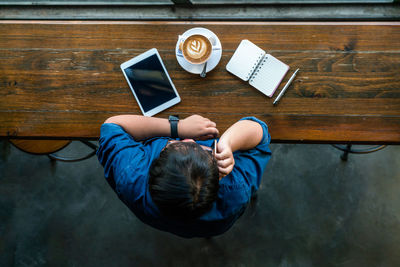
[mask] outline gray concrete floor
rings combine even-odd
[[[348,162],[344,163],[339,158],[340,152],[328,145],[291,145],[271,144],[273,155],[265,173],[257,200],[227,233],[209,240],[203,239],[184,239],[154,229],[140,222],[119,200],[103,178],[103,170],[95,157],[79,163],[52,162],[45,156],[35,156],[26,154],[9,145],[5,140],[0,143],[0,266],[217,266],[400,266],[400,146],[390,146],[383,150],[369,155],[350,155]],[[74,143],[62,153],[78,154],[87,150],[81,143]]]

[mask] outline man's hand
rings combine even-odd
[[[204,140],[208,139],[215,138],[220,134],[217,128],[215,123],[210,120],[199,115],[193,115],[179,121],[178,126],[178,133],[179,137],[183,139],[190,138],[198,140]]]
[[[230,144],[224,140],[219,139],[221,140],[220,141],[217,145],[217,152],[215,156],[217,160],[218,167],[220,175],[220,179],[225,176],[229,174],[233,169],[235,162]]]
[[[260,142],[263,136],[263,130],[260,124],[254,121],[248,120],[241,120],[232,125],[220,138],[217,147],[218,147],[216,157],[220,174],[220,178],[225,176],[229,174],[232,170],[234,166],[235,162],[233,155],[233,152],[240,150],[248,150],[253,148],[257,146]]]

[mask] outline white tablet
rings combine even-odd
[[[135,98],[144,116],[152,116],[180,102],[180,98],[176,89],[170,78],[159,54],[157,49],[153,48],[121,64],[121,68],[124,75]]]

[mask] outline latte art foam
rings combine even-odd
[[[188,42],[187,50],[187,54],[192,58],[193,58],[197,59],[202,57],[206,54],[208,49],[207,44],[204,40],[200,39],[193,39]]]
[[[208,38],[202,35],[192,35],[185,40],[182,47],[182,51],[185,58],[187,60],[192,63],[197,64],[203,63],[204,62],[210,57],[212,49],[212,46]]]

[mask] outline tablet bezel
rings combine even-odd
[[[172,81],[162,60],[156,48],[153,48],[123,63],[120,66],[126,80],[138,104],[140,109],[144,116],[152,116],[165,110],[181,101],[181,99]],[[142,105],[139,100],[132,85],[129,80],[125,72],[125,69],[153,55],[157,55],[157,57],[168,79],[170,84],[173,89],[176,96],[172,99],[146,112],[143,109]]]

